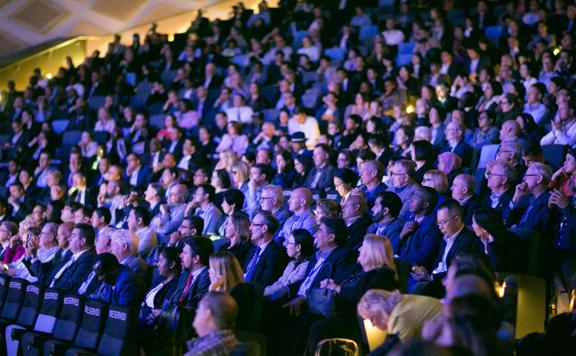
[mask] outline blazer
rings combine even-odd
[[[448,152],[452,152],[459,156],[463,160],[463,165],[467,165],[471,162],[473,151],[472,147],[462,140],[454,147],[453,151],[447,141],[441,149],[440,153]]]
[[[352,224],[348,227],[349,233],[349,237],[348,241],[346,245],[350,248],[357,251],[363,243],[364,237],[369,226],[371,225],[372,221],[367,215],[363,215]]]
[[[72,255],[72,254],[69,250],[67,251],[60,249],[50,261],[43,263],[38,259],[33,262],[28,258],[23,258],[22,261],[28,270],[31,276],[35,276],[38,278],[38,282],[44,285],[51,282],[46,283],[47,276],[51,274],[51,270],[60,265],[60,263],[63,259],[67,261]],[[1,252],[3,253],[5,250]]]
[[[495,208],[502,216],[502,217],[507,224],[510,212],[509,204],[512,199],[514,194],[514,188],[509,188],[506,192],[501,195]],[[491,207],[491,194],[486,194],[483,199],[481,206],[486,207]]]
[[[473,195],[472,197],[468,199],[462,207],[464,219],[464,224],[468,226],[472,226],[472,219],[475,209],[480,206],[480,202],[477,195]]]
[[[328,188],[333,188],[333,178],[335,170],[333,166],[329,165],[321,169],[316,167],[312,168],[306,179],[305,184],[306,188],[313,189],[324,190]],[[314,187],[312,186],[315,179],[316,175],[319,170],[321,171],[320,177],[317,183]]]
[[[389,224],[384,227],[382,231],[379,231],[380,227],[378,223],[374,223],[370,225],[366,233],[367,234],[377,234],[385,236],[389,239],[395,254],[399,254],[400,238],[400,234],[403,227],[403,222],[398,218],[394,218]]]
[[[506,231],[500,236],[493,236],[494,240],[486,246],[487,257],[494,271],[501,272],[505,272],[522,273],[520,258],[522,258],[518,255],[520,240],[518,235],[510,231]]]
[[[163,286],[156,294],[154,298],[154,307],[157,309],[163,308],[162,307],[165,301],[173,295],[176,290],[177,286],[178,286],[179,278],[173,278],[173,279]]]
[[[447,269],[451,264],[451,260],[456,256],[458,252],[464,249],[468,248],[472,248],[481,249],[482,245],[478,237],[468,228],[464,227],[462,231],[459,233],[450,249],[446,258],[446,265]],[[441,239],[439,248],[437,252],[436,258],[432,269],[436,268],[441,261],[447,245],[445,239]]]
[[[504,214],[508,216],[508,225],[514,224],[519,228],[539,231],[541,233],[545,233],[554,229],[556,221],[557,210],[548,208],[548,201],[550,196],[550,192],[545,192],[536,198],[531,195],[520,200],[518,204],[511,209],[509,204],[505,209],[510,211]]]
[[[265,287],[276,281],[282,274],[288,262],[288,257],[284,248],[280,245],[273,241],[271,241],[261,254],[255,266],[249,282]],[[256,252],[256,246],[252,246],[252,247],[246,256],[244,268],[244,272],[247,272],[248,265],[249,265]]]
[[[434,213],[427,214],[416,230],[409,236],[404,239],[400,244],[400,257],[408,262],[412,265],[418,265],[423,266],[430,270],[436,257],[436,256],[442,235],[436,224],[436,217]]]
[[[144,292],[143,285],[140,280],[130,268],[124,265],[120,265],[120,272],[113,286],[109,284],[104,284],[98,292],[92,296],[112,304],[116,304],[134,307],[135,308],[139,306],[144,296]]]
[[[391,291],[397,288],[398,282],[395,272],[391,269],[387,267],[382,267],[366,272],[362,271],[352,275],[346,279],[341,284],[341,289],[339,294],[337,294],[337,305],[341,316],[347,315],[352,316],[356,316],[356,307],[360,300],[367,290],[372,289],[382,289]]]
[[[55,281],[54,288],[60,289],[64,291],[73,291],[77,290],[92,270],[92,262],[96,255],[96,249],[92,248],[85,252],[65,270],[63,274]],[[46,281],[46,285],[50,285],[55,276],[63,265],[67,262],[62,261],[57,268],[53,269],[53,273]]]
[[[208,291],[210,281],[207,266],[200,273],[193,281],[188,291],[183,296],[184,289],[185,289],[188,277],[191,272],[183,272],[180,276],[176,289],[171,298],[169,298],[164,306],[166,310],[166,306],[171,307],[176,305],[180,305],[187,309],[194,311],[202,298]]]

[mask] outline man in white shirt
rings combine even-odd
[[[233,100],[233,107],[226,109],[226,112],[229,122],[237,121],[243,123],[248,124],[252,123],[253,119],[252,117],[253,113],[253,109],[250,107],[245,105],[245,101],[242,95],[238,94],[235,94]]]
[[[303,132],[307,140],[306,145],[310,150],[314,148],[317,140],[320,135],[320,132],[318,122],[315,118],[307,115],[306,111],[302,107],[296,108],[294,116],[289,120],[288,125],[288,132],[291,136],[296,132]]]
[[[574,116],[574,111],[570,106],[568,102],[563,102],[558,105],[557,117],[552,122],[552,130],[541,139],[540,144],[542,145],[557,144],[573,146],[576,142],[576,119]]]

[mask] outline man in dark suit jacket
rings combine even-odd
[[[244,269],[246,281],[263,286],[268,286],[277,280],[282,274],[287,264],[288,260],[284,247],[273,241],[273,237],[279,226],[278,222],[274,215],[268,211],[259,211],[255,216],[250,227],[251,237],[254,247],[247,253]]]
[[[470,226],[472,223],[472,219],[474,211],[480,204],[479,198],[474,194],[475,190],[475,182],[473,177],[469,174],[462,173],[455,177],[451,186],[452,198],[459,202],[462,208],[465,225]]]
[[[445,129],[446,141],[444,145],[441,149],[440,153],[448,152],[452,152],[459,156],[462,160],[464,164],[468,164],[471,162],[473,150],[471,146],[464,141],[465,130],[464,126],[459,123],[455,122],[450,122]]]
[[[45,284],[50,287],[60,289],[66,291],[74,291],[78,289],[82,283],[90,273],[92,269],[92,263],[96,253],[94,248],[95,234],[93,227],[90,225],[81,223],[75,225],[69,239],[69,247],[72,255],[65,263],[63,259],[58,268],[53,269],[53,274],[48,276]]]
[[[487,168],[486,172],[488,189],[489,188],[491,193],[484,196],[481,206],[494,208],[500,213],[503,219],[507,222],[510,214],[509,204],[514,195],[514,189],[512,189],[512,181],[514,180],[516,172],[514,168],[509,162],[497,161]]]
[[[143,165],[141,157],[133,153],[127,156],[127,164],[125,180],[133,187],[135,187],[141,191],[143,191],[147,185],[151,182],[153,174],[147,166]]]
[[[335,168],[330,163],[330,147],[325,144],[319,144],[314,148],[313,157],[315,167],[311,170],[306,179],[305,184],[306,187],[312,190],[324,190],[333,188],[333,179]]]
[[[441,233],[436,224],[436,218],[434,211],[437,201],[437,195],[436,191],[428,187],[417,187],[409,201],[409,214],[400,234],[400,247],[399,254],[402,259],[413,265],[423,266],[428,269],[432,267],[441,238]]]
[[[135,273],[128,267],[120,264],[115,256],[110,253],[104,253],[95,257],[93,264],[93,270],[97,278],[101,284],[100,285],[97,292],[91,297],[103,300],[109,303],[129,306],[138,307],[144,296],[144,286],[140,278],[136,277]]]
[[[367,214],[368,212],[368,207],[367,202],[363,195],[358,195],[354,194],[349,196],[343,204],[342,213],[342,218],[344,219],[350,235],[346,247],[357,252],[364,241],[364,237],[369,226],[371,225],[372,221]]]

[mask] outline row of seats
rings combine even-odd
[[[1,350],[7,349],[7,355],[17,355],[19,347],[24,354],[43,354],[47,355],[62,354],[96,353],[100,355],[112,355],[135,354],[137,350],[135,335],[136,325],[136,313],[128,307],[109,304],[100,300],[84,298],[74,293],[65,293],[55,289],[43,287],[35,283],[28,283],[26,280],[0,275],[0,328],[5,331],[1,340]]]

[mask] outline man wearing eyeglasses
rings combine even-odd
[[[459,251],[469,248],[481,248],[480,240],[475,236],[473,232],[464,225],[462,208],[458,202],[452,199],[448,199],[439,206],[437,213],[437,224],[439,229],[443,236],[436,254],[436,257],[431,274],[425,267],[419,266],[414,266],[411,276],[414,280],[422,282],[425,281],[434,281],[426,286],[429,291],[426,295],[432,294],[436,297],[442,297],[444,293],[441,281],[444,277],[450,265],[452,259]],[[414,287],[419,289],[424,287],[424,285]]]
[[[507,215],[505,215],[509,204],[514,194],[514,190],[512,188],[512,183],[516,175],[516,172],[514,168],[510,163],[501,161],[496,161],[488,166],[486,173],[488,187],[490,190],[490,194],[484,196],[481,206],[494,208],[500,212],[505,221],[507,219]]]
[[[508,223],[511,224],[515,223],[515,227],[543,232],[552,231],[554,226],[552,224],[555,220],[556,210],[551,210],[548,205],[550,194],[548,188],[552,175],[552,171],[546,164],[538,162],[532,162],[528,168],[522,182],[516,186],[514,195],[509,205],[510,210]]]
[[[402,159],[395,163],[390,174],[392,185],[388,190],[397,194],[401,199],[403,204],[399,216],[402,217],[409,211],[410,200],[414,192],[418,189],[419,185],[414,181],[413,177],[415,173],[415,166],[413,161]]]

